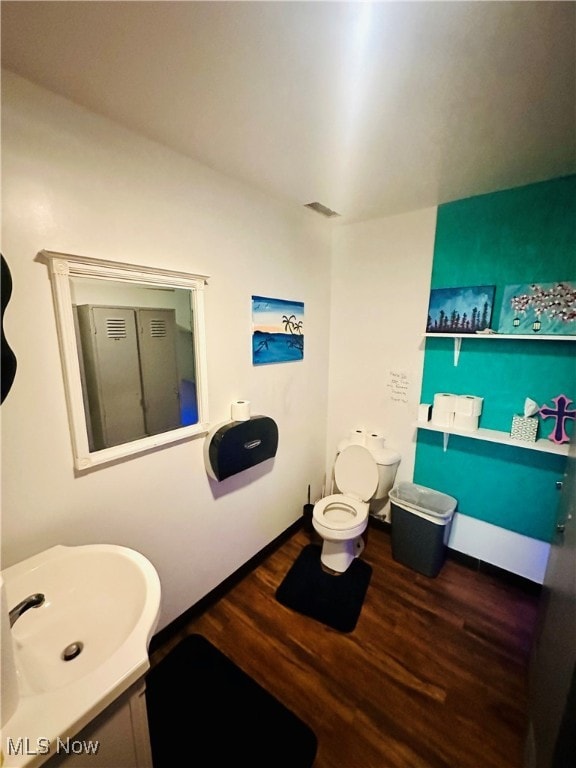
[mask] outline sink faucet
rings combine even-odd
[[[29,596],[16,605],[13,609],[9,611],[9,618],[10,626],[11,628],[21,615],[31,608],[38,607],[42,605],[45,601],[45,596],[41,593],[36,593]]]

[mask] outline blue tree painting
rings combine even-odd
[[[303,360],[304,348],[304,335],[303,328],[304,302],[293,301],[257,296],[252,296],[252,317],[253,323],[252,350],[253,364],[258,365],[299,360]]]
[[[489,328],[492,316],[495,286],[474,286],[468,287],[431,289],[426,331],[430,333],[476,333]]]

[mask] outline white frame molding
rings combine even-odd
[[[141,453],[151,449],[207,433],[209,429],[208,414],[207,373],[204,310],[204,289],[209,276],[180,272],[48,251],[44,250],[40,253],[48,262],[55,306],[57,325],[74,459],[74,465],[77,470],[83,470]],[[188,289],[190,293],[193,322],[194,348],[199,421],[195,424],[97,451],[90,452],[75,331],[70,281],[74,277],[91,278],[126,282],[139,285]]]

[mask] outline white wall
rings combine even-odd
[[[13,274],[13,294],[5,316],[5,331],[19,363],[14,385],[2,407],[2,535],[4,567],[55,544],[116,543],[138,549],[156,565],[163,587],[161,627],[178,616],[299,518],[309,482],[317,493],[325,468],[326,397],[328,368],[330,225],[312,212],[282,204],[86,111],[6,71],[3,75],[2,133],[3,217],[2,250]],[[272,416],[280,427],[277,459],[219,484],[209,482],[203,463],[203,438],[191,440],[76,476],[73,466],[48,269],[34,258],[44,249],[211,275],[206,298],[210,418],[215,423],[228,419],[232,399],[251,399],[253,412]],[[253,368],[251,361],[251,294],[305,301],[305,356],[302,362]]]
[[[550,544],[502,528],[466,515],[457,513],[452,524],[448,546],[453,549],[528,579],[536,583],[543,583],[550,550]]]
[[[333,460],[338,442],[353,428],[362,427],[384,433],[387,444],[403,456],[396,479],[412,481],[415,450],[415,424],[421,388],[424,349],[423,338],[427,312],[436,220],[436,207],[410,213],[346,226],[334,231],[332,275],[332,309],[330,329],[330,387],[327,444],[329,461]]]

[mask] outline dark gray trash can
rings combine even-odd
[[[401,482],[390,492],[391,508],[391,525],[392,553],[395,560],[426,576],[433,577],[437,576],[444,562],[451,524],[457,503],[455,498],[431,489],[408,482]]]

